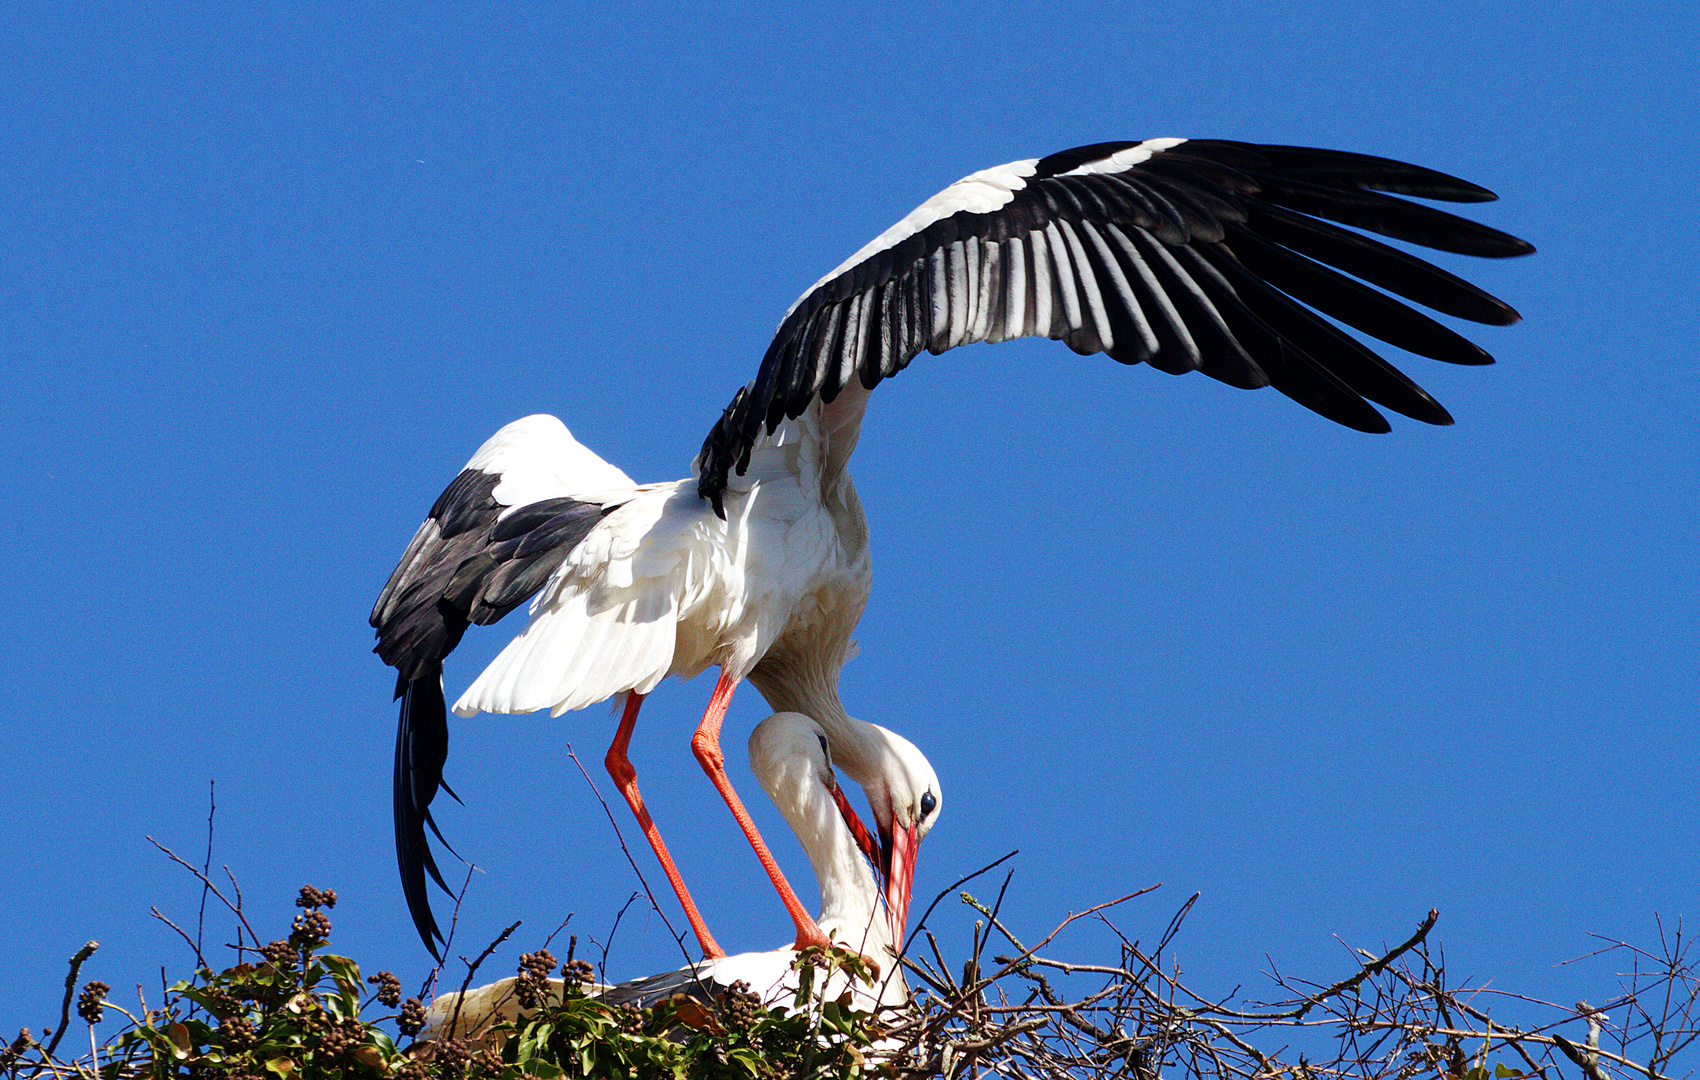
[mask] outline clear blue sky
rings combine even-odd
[[[639,480],[677,478],[799,291],[915,204],[972,169],[1101,140],[1177,135],[1332,146],[1418,161],[1492,187],[1503,200],[1469,212],[1536,243],[1538,256],[1494,264],[1444,259],[1524,312],[1521,326],[1467,331],[1502,361],[1485,370],[1400,359],[1459,419],[1446,430],[1401,420],[1382,438],[1334,427],[1286,400],[1023,342],[924,358],[876,394],[854,467],[875,535],[876,588],[843,689],[852,713],[903,730],[929,754],[947,787],[944,818],[922,850],[918,895],[1018,846],[1008,911],[1029,933],[1120,892],[1164,882],[1124,918],[1149,938],[1191,892],[1202,891],[1181,955],[1205,986],[1259,988],[1265,953],[1284,969],[1328,978],[1344,969],[1338,944],[1401,939],[1432,905],[1455,970],[1558,1001],[1609,996],[1611,963],[1553,969],[1601,933],[1648,939],[1654,915],[1698,914],[1696,532],[1700,234],[1694,196],[1700,17],[1691,3],[1544,15],[1523,3],[1133,5],[1068,3],[674,12],[656,5],[282,9],[64,3],[9,8],[0,37],[0,444],[11,467],[0,518],[0,682],[8,712],[0,775],[0,1034],[54,1020],[64,959],[90,937],[103,945],[87,972],[120,988],[189,969],[184,949],[147,908],[193,923],[198,888],[148,846],[145,833],[200,859],[209,779],[219,789],[216,855],[240,876],[256,919],[280,931],[301,882],[338,889],[336,945],[415,984],[427,968],[397,887],[390,830],[391,674],[370,652],[369,606],[420,517],[477,445],[507,420],[546,411]],[[447,834],[478,865],[455,951],[472,952],[517,917],[528,949],[571,910],[576,931],[601,938],[636,882],[565,749],[570,740],[596,775],[614,720],[600,707],[561,718],[482,718],[454,723],[448,778],[468,803],[440,813]],[[723,944],[756,949],[787,940],[785,917],[686,748],[711,684],[667,685],[645,709],[633,753],[652,805]],[[616,943],[613,976],[660,970],[678,957],[656,923],[633,912]],[[748,688],[734,700],[726,744],[753,804],[742,739],[766,710]],[[453,695],[519,624],[472,634],[448,672]],[[776,816],[761,806],[795,879],[809,872]]]

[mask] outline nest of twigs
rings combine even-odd
[[[952,965],[923,920],[902,962],[923,988],[911,1016],[890,1024],[890,1034],[905,1044],[892,1063],[903,1076],[1130,1077],[1140,1080],[1236,1080],[1434,1076],[1439,1080],[1561,1080],[1669,1080],[1690,1074],[1700,976],[1681,931],[1658,924],[1658,946],[1651,950],[1608,939],[1594,955],[1612,953],[1628,962],[1608,1001],[1566,1006],[1478,984],[1451,985],[1440,948],[1429,940],[1439,915],[1431,909],[1407,940],[1388,950],[1353,949],[1358,968],[1329,983],[1269,971],[1270,999],[1214,998],[1186,985],[1173,946],[1196,895],[1183,904],[1154,945],[1145,945],[1116,928],[1107,911],[1150,888],[1069,917],[1042,939],[1027,945],[998,918],[1008,876],[991,906],[963,891],[958,898],[977,913],[966,957]],[[1084,917],[1110,928],[1121,947],[1112,962],[1069,962],[1050,952],[1061,931]],[[1517,1024],[1493,1017],[1500,1005],[1520,1018]]]
[[[989,906],[965,891],[956,894],[973,916],[966,949],[953,961],[926,924],[952,885],[925,912],[901,962],[917,993],[906,1006],[862,1012],[847,993],[831,1001],[805,973],[797,1000],[765,1004],[741,989],[634,1004],[603,997],[589,964],[569,954],[562,965],[543,947],[519,957],[515,1010],[474,1037],[457,1035],[458,1005],[439,1044],[402,1045],[426,1026],[425,993],[404,999],[399,979],[385,971],[363,979],[357,963],[328,950],[335,892],[303,887],[288,934],[264,945],[243,914],[239,889],[231,900],[194,867],[188,867],[238,920],[236,964],[212,965],[180,929],[195,958],[195,974],[169,987],[163,1001],[122,1007],[98,979],[77,985],[93,942],[73,958],[56,1027],[0,1043],[0,1076],[86,1080],[545,1080],[571,1076],[771,1077],[1131,1077],[1137,1080],[1308,1080],[1432,1076],[1439,1080],[1675,1080],[1688,1074],[1700,980],[1681,930],[1660,926],[1655,949],[1606,940],[1599,951],[1628,961],[1608,1001],[1567,1006],[1448,979],[1431,910],[1407,939],[1392,949],[1353,951],[1354,966],[1327,983],[1269,971],[1270,1000],[1208,996],[1184,981],[1174,945],[1196,896],[1184,903],[1150,947],[1116,928],[1111,910],[1150,888],[1068,917],[1042,939],[1028,945],[999,918],[1009,876]],[[1082,963],[1055,955],[1060,933],[1085,918],[1106,926],[1120,946],[1115,956]],[[878,974],[851,951],[799,960],[871,982]],[[516,923],[466,966],[461,1001],[483,961],[508,940]],[[72,1002],[84,1028],[58,1049],[71,1027]]]

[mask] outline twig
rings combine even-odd
[[[684,938],[673,926],[656,900],[654,895],[624,840],[623,835],[606,801],[573,750],[572,745],[567,743],[567,754],[577,767],[599,803],[614,830],[620,848],[639,881],[644,893],[648,898],[652,909],[661,919],[683,954],[687,968],[695,962],[684,944]]]
[[[939,893],[923,913],[915,928],[909,934],[899,955],[907,954],[909,945],[921,931],[932,912],[945,896],[970,881],[988,872],[1019,853],[1019,849],[1015,849],[977,870],[958,879]]]
[[[45,1057],[50,1058],[63,1036],[68,1023],[68,1018],[78,976],[83,963],[99,948],[98,943],[92,940],[87,942],[71,958],[65,984],[65,989],[59,1021],[50,1043],[46,1049]]]
[[[186,932],[161,913],[156,906],[149,909],[154,917],[164,923],[180,935],[194,952],[196,958],[197,970],[206,970],[208,966],[197,942],[189,937]]]
[[[516,921],[505,929],[484,950],[475,960],[468,963],[468,971],[457,998],[448,1029],[451,1036],[458,1031],[458,1020],[467,991],[478,967],[521,925],[521,921]],[[463,962],[468,962],[462,957]]]
[[[150,835],[145,838],[172,860],[192,873],[236,916],[256,943],[261,939],[248,923],[239,905],[235,905],[211,882],[209,877],[183,859],[170,849],[166,847]]]
[[[243,905],[241,888],[229,867],[226,863],[223,868],[236,896],[235,906],[240,916]],[[243,923],[238,928],[237,959],[240,964],[243,960]],[[257,947],[258,943],[257,938],[253,944]]]
[[[603,983],[608,982],[606,965],[613,940],[625,913],[638,897],[639,893],[633,892],[616,914],[607,938],[606,942],[601,943],[602,958],[598,967]]]
[[[1415,933],[1405,942],[1379,959],[1363,965],[1358,973],[1327,988],[1293,1012],[1293,1019],[1302,1019],[1317,1002],[1355,988],[1367,978],[1384,970],[1390,962],[1422,942],[1438,920],[1438,909],[1431,909]]]
[[[450,954],[458,926],[458,919],[473,875],[478,868],[473,864],[467,862],[468,870],[460,890],[455,896],[455,902],[451,915],[449,932],[443,942],[442,953],[445,958]],[[431,969],[422,985],[419,996],[424,997],[427,993],[433,991],[439,975],[445,963],[441,961]]]
[[[203,957],[204,924],[210,867],[210,860],[213,846],[214,830],[214,816],[216,812],[215,789],[215,781],[209,778],[209,812],[207,820],[207,839],[206,852],[202,871],[203,887],[197,922],[197,932],[194,945],[197,958]],[[203,960],[202,967],[206,966]]]

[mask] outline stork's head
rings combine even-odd
[[[920,842],[937,821],[942,810],[942,791],[937,775],[926,758],[908,739],[877,725],[870,725],[876,746],[874,768],[862,781],[880,838],[876,849],[869,839],[862,846],[884,878],[884,893],[893,946],[900,950],[903,946],[917,854]]]

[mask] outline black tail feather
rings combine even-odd
[[[431,853],[425,831],[427,825],[441,842],[442,836],[428,809],[439,788],[447,751],[448,734],[440,664],[435,669],[409,681],[399,695],[401,702],[398,724],[393,781],[394,815],[396,851],[406,902],[420,937],[435,959],[442,959],[437,943],[445,941],[430,906],[426,875],[452,895]]]

